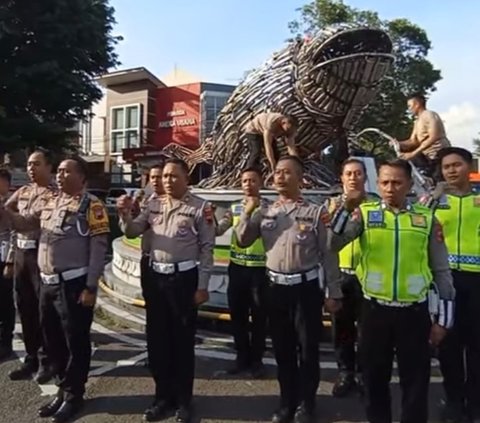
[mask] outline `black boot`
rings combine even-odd
[[[297,409],[294,416],[294,423],[309,423],[313,422],[313,417],[314,411],[313,406],[309,406],[305,404],[301,404]]]
[[[51,421],[54,423],[65,423],[73,417],[82,409],[83,405],[83,399],[78,399],[71,401],[64,401],[60,407],[57,411],[52,417]]]
[[[38,384],[43,385],[48,383],[55,375],[53,371],[51,369],[47,368],[40,368],[36,374],[34,375],[34,379]]]
[[[341,372],[338,376],[332,390],[332,394],[334,397],[341,398],[346,396],[353,391],[356,387],[356,383],[355,378],[353,374],[348,372]]]
[[[38,416],[42,418],[50,417],[54,415],[56,413],[63,403],[63,397],[59,396],[56,396],[55,398],[48,403],[41,407],[38,411]]]
[[[443,407],[441,415],[442,421],[445,423],[464,423],[466,415],[465,414],[465,408],[462,403],[450,402],[446,402]]]
[[[158,421],[166,417],[168,412],[173,409],[172,404],[165,400],[155,400],[151,406],[145,410],[143,417],[143,421],[151,422]]]
[[[14,370],[9,373],[9,378],[13,381],[30,379],[37,371],[39,366],[30,362],[24,362],[19,368]]]
[[[291,422],[294,416],[295,412],[295,410],[288,407],[281,407],[281,408],[275,411],[272,416],[272,423],[287,423]]]
[[[178,423],[189,423],[191,419],[192,415],[192,411],[191,406],[187,405],[183,405],[178,408],[175,413],[175,421]]]

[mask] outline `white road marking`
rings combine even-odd
[[[117,361],[116,366],[119,367],[135,366],[136,365],[140,362],[147,358],[148,354],[149,353],[145,352],[140,354],[139,354],[127,360],[121,360]]]
[[[93,322],[92,327],[93,330],[100,333],[105,334],[119,341],[127,344],[134,345],[140,347],[146,347],[146,342],[130,336],[116,332],[96,322]]]
[[[195,347],[195,355],[199,357],[229,361],[233,361],[237,358],[231,346],[227,351],[217,351],[222,347],[217,344],[232,344],[232,338],[228,336],[224,337],[214,333],[205,334],[199,333],[196,337],[213,345],[207,345],[203,344]],[[90,378],[86,386],[90,386],[97,380],[96,377],[100,376],[120,367],[125,367],[134,366],[146,359],[148,355],[146,351],[127,359],[121,360],[114,362],[107,362],[96,360],[91,361],[91,367],[96,367],[89,372]],[[97,333],[104,334],[120,342],[136,349],[146,349],[146,341],[128,335],[117,332],[96,322],[92,323],[92,331]],[[18,336],[21,331],[21,326],[18,322],[15,326],[16,336],[13,341],[13,348],[19,359],[23,362],[25,355],[25,347],[23,342]],[[39,385],[41,392],[41,396],[51,396],[55,394],[58,388],[55,384],[48,384],[44,385]],[[320,365],[322,369],[333,370],[337,370],[337,364],[333,361],[321,361]],[[263,360],[265,365],[276,366],[276,361],[272,358],[268,357]],[[442,377],[435,376],[431,376],[431,383],[442,383]],[[432,358],[432,369],[439,366],[438,360]],[[92,345],[92,357],[98,349],[98,345]],[[397,384],[399,381],[398,375],[392,378],[392,383]],[[225,373],[221,370],[214,373],[218,375]],[[398,367],[395,361],[394,368]]]

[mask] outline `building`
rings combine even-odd
[[[103,169],[111,175],[111,182],[118,184],[132,184],[137,182],[141,173],[141,168],[147,167],[158,161],[162,154],[161,150],[172,142],[191,149],[196,149],[211,132],[216,117],[225,104],[235,87],[230,85],[200,82],[200,78],[178,69],[160,79],[143,67],[109,73],[99,78],[98,82],[104,91],[104,98],[91,108],[88,119],[82,124],[80,145],[86,159],[94,166],[98,163],[102,163]]]

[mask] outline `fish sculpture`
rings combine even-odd
[[[321,163],[322,151],[353,130],[358,123],[362,114],[380,90],[382,82],[394,59],[391,40],[387,33],[378,29],[341,24],[323,29],[312,37],[291,42],[283,49],[275,54],[261,66],[247,75],[246,79],[237,87],[217,117],[208,148],[202,145],[201,151],[209,150],[209,160],[213,166],[212,176],[200,182],[200,188],[239,187],[240,175],[249,157],[249,150],[245,137],[244,128],[251,119],[263,112],[277,112],[294,116],[300,121],[296,137],[297,151],[304,162],[307,185],[313,188],[320,188],[331,185],[336,178],[330,166]],[[262,168],[266,177],[269,173],[268,162],[264,160]],[[285,153],[285,147],[280,147],[281,151]]]

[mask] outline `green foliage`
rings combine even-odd
[[[0,2],[0,122],[0,152],[7,152],[39,145],[58,151],[68,146],[73,132],[70,128],[81,119],[94,102],[101,98],[101,92],[94,82],[94,78],[106,72],[118,63],[114,48],[120,38],[112,35],[114,20],[114,11],[105,0],[4,0]]]
[[[480,138],[477,137],[472,140],[473,148],[474,148],[473,153],[478,156],[480,156]]]
[[[306,34],[312,34],[328,25],[343,23],[350,23],[384,29],[390,36],[394,45],[395,62],[383,83],[381,91],[376,99],[364,114],[358,128],[376,127],[400,139],[408,138],[412,128],[412,120],[406,112],[406,102],[408,95],[417,92],[427,95],[435,90],[435,85],[441,78],[440,71],[434,68],[427,56],[431,48],[431,44],[426,33],[423,29],[406,19],[382,20],[376,12],[368,10],[362,10],[351,7],[340,0],[315,0],[298,9],[300,17],[288,25],[294,36],[299,37]]]

